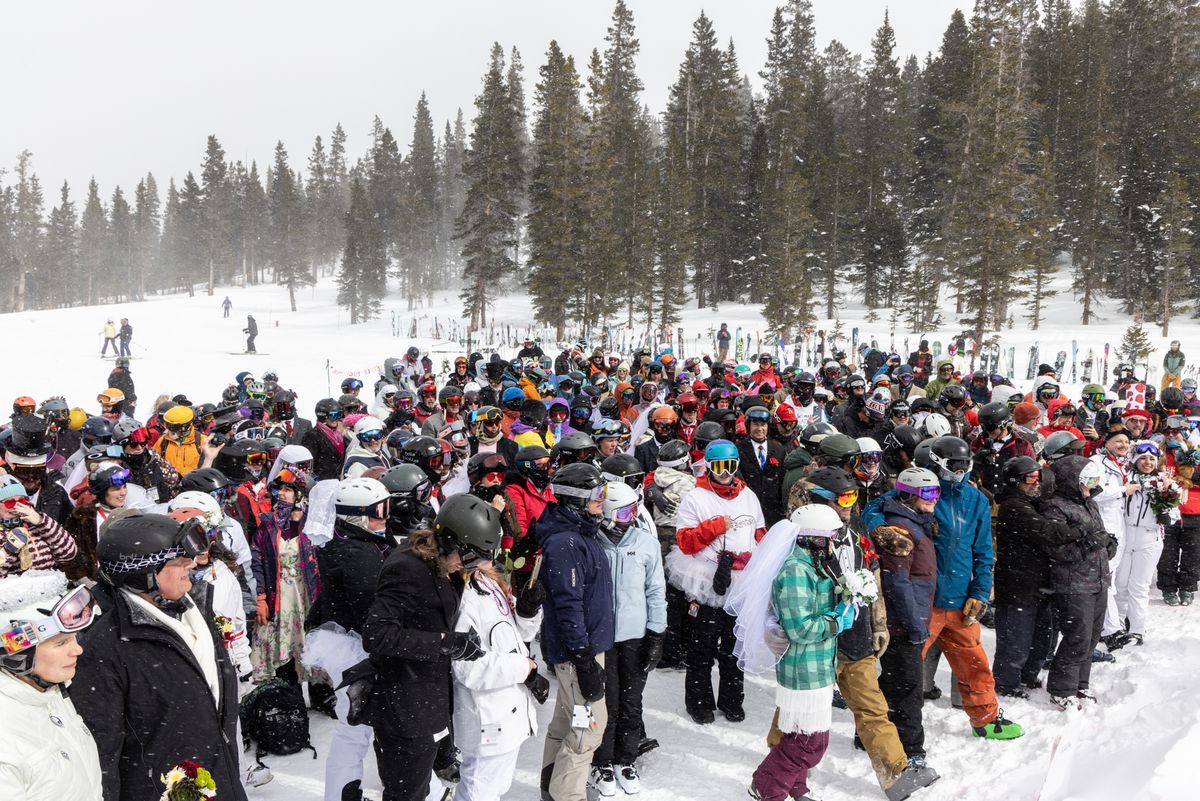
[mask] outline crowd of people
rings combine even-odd
[[[1155,395],[1122,367],[1112,388],[1090,383],[1068,398],[1050,365],[1024,390],[999,374],[962,373],[928,354],[834,353],[812,372],[761,354],[750,364],[661,353],[613,354],[578,342],[552,357],[528,339],[514,358],[470,353],[441,376],[417,347],[387,361],[373,388],[348,377],[340,397],[317,400],[310,422],[278,375],[242,372],[211,402],[161,395],[140,421],[129,362],[120,360],[90,412],[61,398],[16,398],[10,423],[1,431],[0,518],[0,710],[15,727],[0,762],[0,782],[26,801],[145,801],[162,795],[164,777],[238,799],[272,776],[258,757],[294,733],[295,717],[246,715],[258,692],[285,692],[338,721],[325,758],[325,801],[361,800],[365,754],[374,747],[385,801],[425,799],[436,776],[459,801],[491,801],[509,792],[522,745],[538,733],[537,705],[554,701],[542,749],[541,796],[546,801],[639,794],[639,757],[659,746],[643,715],[643,690],[655,672],[682,671],[685,711],[697,725],[745,722],[744,673],[775,671],[775,717],[759,721],[771,750],[749,777],[749,796],[766,801],[803,797],[828,745],[832,708],[847,708],[884,797],[903,800],[939,778],[927,760],[922,705],[942,695],[934,680],[942,656],[952,672],[951,702],[967,716],[963,736],[1007,742],[1024,734],[1000,703],[1045,703],[1065,711],[1103,702],[1091,689],[1091,668],[1145,642],[1152,585],[1170,606],[1192,605],[1200,576],[1200,493],[1189,495],[1200,447],[1200,401],[1190,378]],[[995,628],[995,654],[984,651],[981,626]],[[239,746],[257,740],[254,761]]]

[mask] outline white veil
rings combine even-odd
[[[740,581],[735,584],[725,602],[726,611],[737,616],[734,628],[736,639],[734,650],[740,668],[747,673],[760,673],[773,668],[781,658],[771,651],[764,638],[768,625],[779,626],[772,604],[772,583],[796,545],[796,540],[801,532],[800,527],[785,518],[773,525],[754,550],[742,573]]]

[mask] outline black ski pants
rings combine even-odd
[[[644,639],[638,638],[617,643],[605,655],[606,687],[605,702],[609,713],[601,744],[593,754],[593,765],[632,765],[637,757],[643,730],[642,722],[643,698],[646,677],[642,670]]]
[[[923,704],[922,655],[924,643],[912,644],[902,634],[894,634],[880,660],[879,687],[887,701],[889,718],[896,728],[899,738],[908,757],[925,755],[922,709]]]
[[[1034,606],[1001,605],[995,606],[996,650],[993,665],[993,673],[997,691],[1018,689],[1021,683],[1034,683],[1053,644],[1053,606],[1050,595]]]
[[[666,666],[677,666],[683,663],[690,629],[693,619],[688,614],[689,601],[684,593],[668,583],[666,587],[667,619],[667,626],[664,636],[662,664]]]
[[[1046,688],[1051,695],[1062,697],[1074,697],[1076,693],[1089,687],[1092,654],[1100,640],[1107,603],[1107,589],[1096,593],[1057,593],[1053,595],[1054,624],[1062,635],[1051,664]]]
[[[1164,545],[1157,568],[1157,584],[1161,592],[1196,592],[1200,573],[1200,516],[1188,515],[1183,520],[1183,525],[1177,523],[1165,528]]]
[[[383,801],[424,801],[428,793],[433,767],[440,745],[432,736],[404,737],[396,726],[386,721],[381,725],[375,725],[374,745],[379,773],[383,787]]]
[[[735,641],[734,630],[735,618],[722,609],[697,603],[696,614],[691,620],[686,659],[685,698],[687,710],[692,713],[719,709],[724,712],[742,711],[744,697],[744,676],[733,653]],[[714,703],[711,673],[715,661],[718,665],[719,673],[718,693]]]

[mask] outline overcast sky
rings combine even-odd
[[[50,207],[64,178],[78,201],[90,176],[96,177],[106,202],[117,182],[130,194],[140,175],[152,170],[165,192],[166,178],[198,169],[207,134],[216,133],[231,159],[269,161],[275,141],[282,138],[295,166],[302,166],[316,134],[326,136],[339,120],[348,132],[350,155],[363,153],[372,116],[378,114],[406,149],[414,106],[421,91],[427,91],[437,130],[462,107],[469,123],[492,41],[522,51],[529,99],[549,40],[554,39],[583,66],[592,47],[601,47],[613,4],[608,0],[435,0],[375,2],[301,0],[180,2],[125,0],[76,2],[24,0],[5,3],[0,63],[8,80],[0,97],[0,167],[10,169],[19,150],[31,149]],[[637,68],[646,88],[643,101],[661,113],[700,9],[707,11],[722,41],[734,40],[742,69],[757,84],[775,0],[629,0],[642,49]],[[863,55],[889,6],[901,57],[935,51],[954,7],[970,10],[971,0],[813,0],[819,43],[836,38]]]

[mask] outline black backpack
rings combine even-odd
[[[317,753],[310,740],[308,715],[303,695],[298,685],[276,677],[255,688],[242,699],[240,713],[244,746],[248,750],[252,740],[255,744],[255,761],[262,766],[261,756],[265,754],[280,755],[290,755],[306,748],[313,751],[313,758],[317,759]]]

